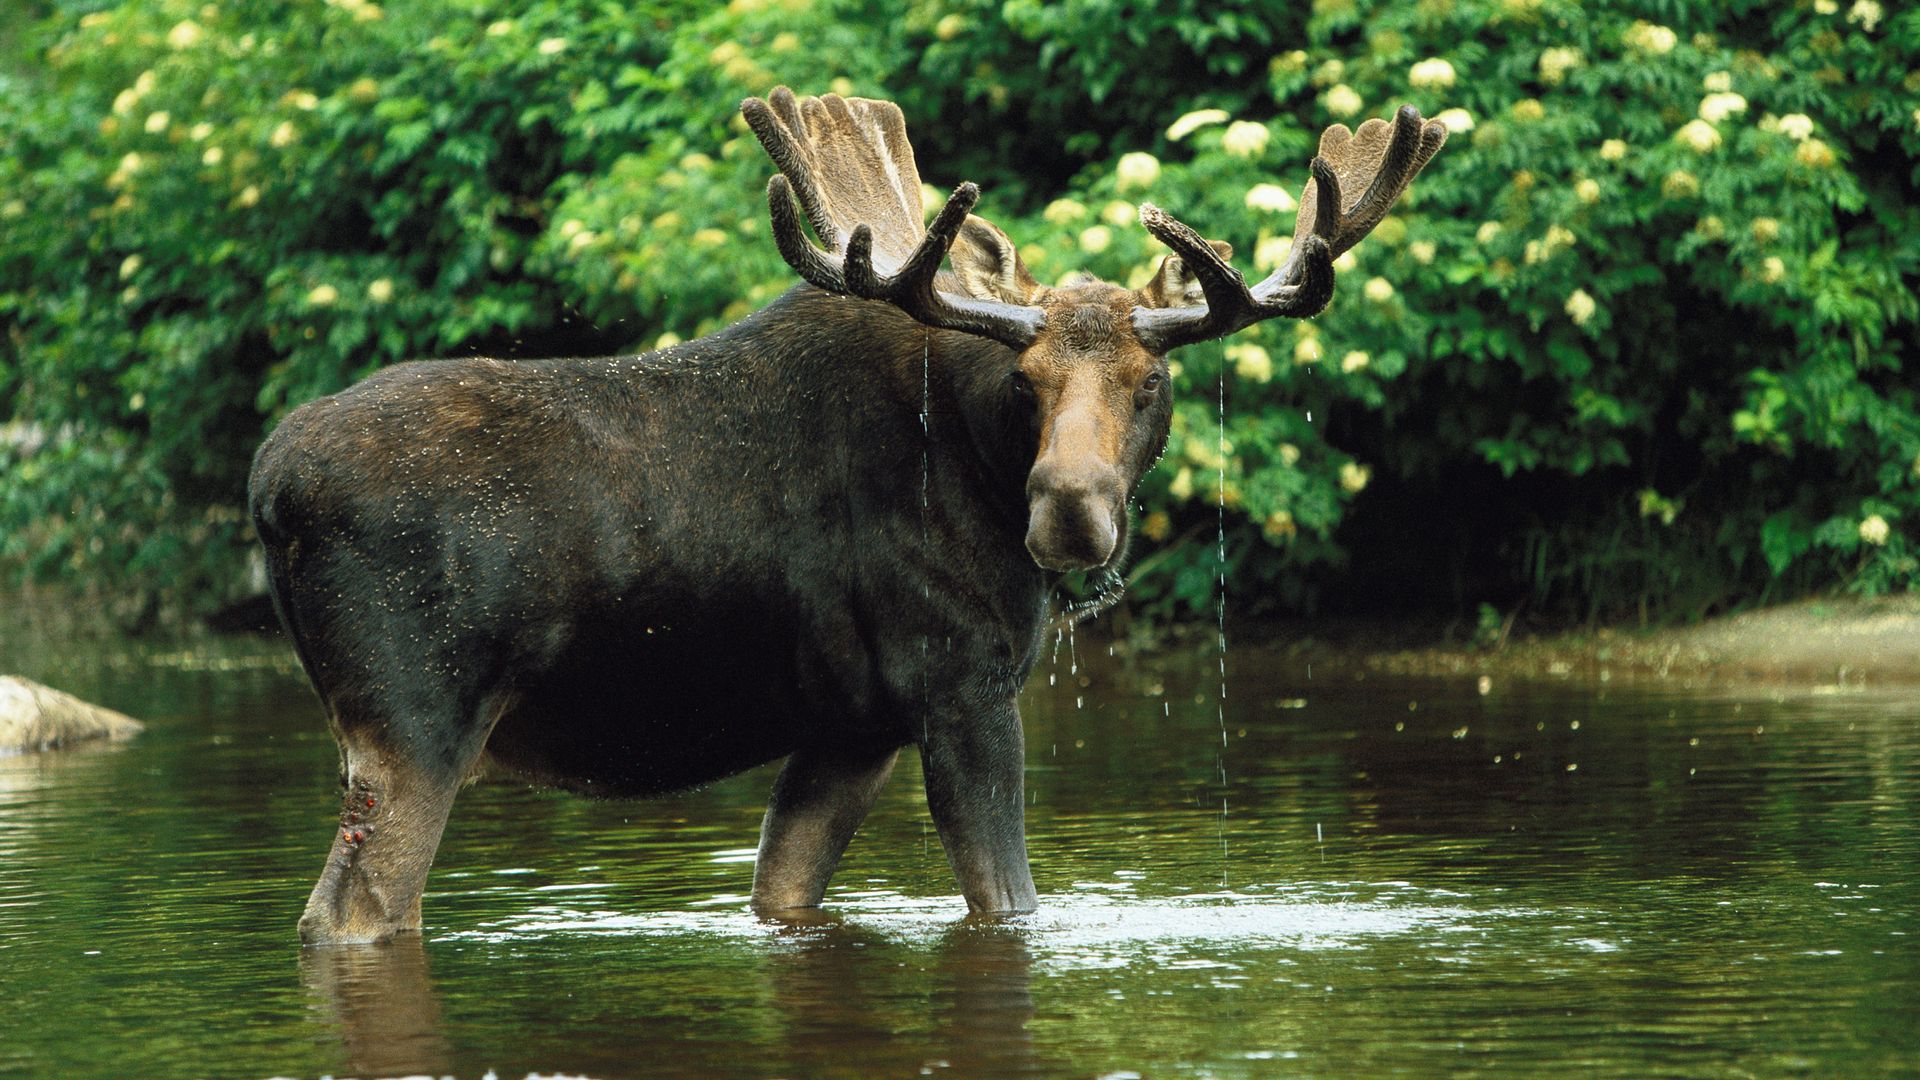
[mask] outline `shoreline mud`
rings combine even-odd
[[[1416,677],[1479,677],[1538,679],[1666,681],[1703,685],[1741,684],[1851,687],[1920,685],[1920,594],[1873,598],[1814,598],[1706,620],[1695,625],[1646,629],[1615,627],[1516,637],[1490,647],[1442,643],[1386,621],[1342,622],[1318,634],[1311,622],[1288,623],[1264,637],[1291,662],[1311,664],[1330,673],[1358,673]]]

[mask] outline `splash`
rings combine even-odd
[[[1329,951],[1359,949],[1384,939],[1414,936],[1430,939],[1483,932],[1488,922],[1531,919],[1533,912],[1466,907],[1458,894],[1414,887],[1404,882],[1251,885],[1236,889],[1158,897],[1137,896],[1131,877],[1108,882],[1076,882],[1070,890],[1043,896],[1039,912],[998,923],[1018,933],[1041,969],[1063,970],[1237,967],[1248,961],[1248,950]],[[818,923],[773,923],[752,916],[744,894],[720,894],[682,910],[642,913],[549,904],[468,931],[437,935],[441,939],[497,944],[581,937],[623,937],[725,941],[773,945],[804,940],[808,935],[854,929],[905,945],[932,945],[964,923],[961,897],[910,897],[885,889],[835,890]]]

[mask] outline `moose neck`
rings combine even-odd
[[[768,307],[704,342],[753,344],[734,353],[764,372],[753,377],[777,386],[828,386],[811,407],[835,415],[798,418],[797,426],[821,432],[845,477],[856,519],[876,514],[896,519],[896,528],[925,545],[929,559],[947,562],[1007,598],[1010,610],[1031,611],[1059,579],[1035,565],[1023,546],[1028,514],[1024,487],[1038,446],[1031,420],[1006,393],[1005,375],[1014,368],[1014,354],[995,341],[923,326],[888,304],[835,296],[804,285],[788,292]]]
[[[1037,449],[1037,432],[1004,391],[1004,379],[1015,363],[1012,352],[988,339],[923,326],[888,304],[836,296],[803,285],[790,290],[768,307],[707,340],[717,344],[730,338],[754,342],[768,379],[786,385],[839,384],[846,392],[827,396],[845,403],[847,450],[871,476],[912,473],[911,504],[919,507],[922,466],[949,485],[943,492],[927,492],[929,500],[946,503],[952,495],[975,501],[1017,545],[1026,524],[1025,483]]]

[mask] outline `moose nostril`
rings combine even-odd
[[[1092,556],[1094,565],[1105,562],[1113,552],[1118,538],[1118,529],[1113,515],[1105,504],[1090,498],[1082,501],[1081,512],[1087,528],[1087,538],[1090,543],[1088,554]]]
[[[1049,570],[1062,571],[1085,569],[1104,564],[1112,555],[1118,543],[1119,529],[1113,508],[1106,500],[1090,494],[1043,495],[1032,502],[1026,546],[1036,563]]]

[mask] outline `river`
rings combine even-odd
[[[301,950],[293,928],[334,828],[336,756],[315,701],[279,643],[34,645],[0,640],[0,664],[149,722],[131,744],[0,760],[0,1075],[76,1077],[570,1074],[606,1077],[1106,1076],[1420,1076],[1467,1071],[1619,1077],[1911,1073],[1920,1052],[1920,692],[1765,688],[1700,692],[1649,685],[1327,677],[1254,647],[1228,653],[1224,710],[1217,653],[1173,648],[1139,658],[1085,639],[1035,676],[1026,694],[1029,838],[1042,910],[1019,920],[967,922],[907,758],[848,854],[817,925],[759,923],[745,909],[766,768],[681,797],[641,803],[593,802],[489,778],[462,793],[428,887],[425,937],[386,947]]]

